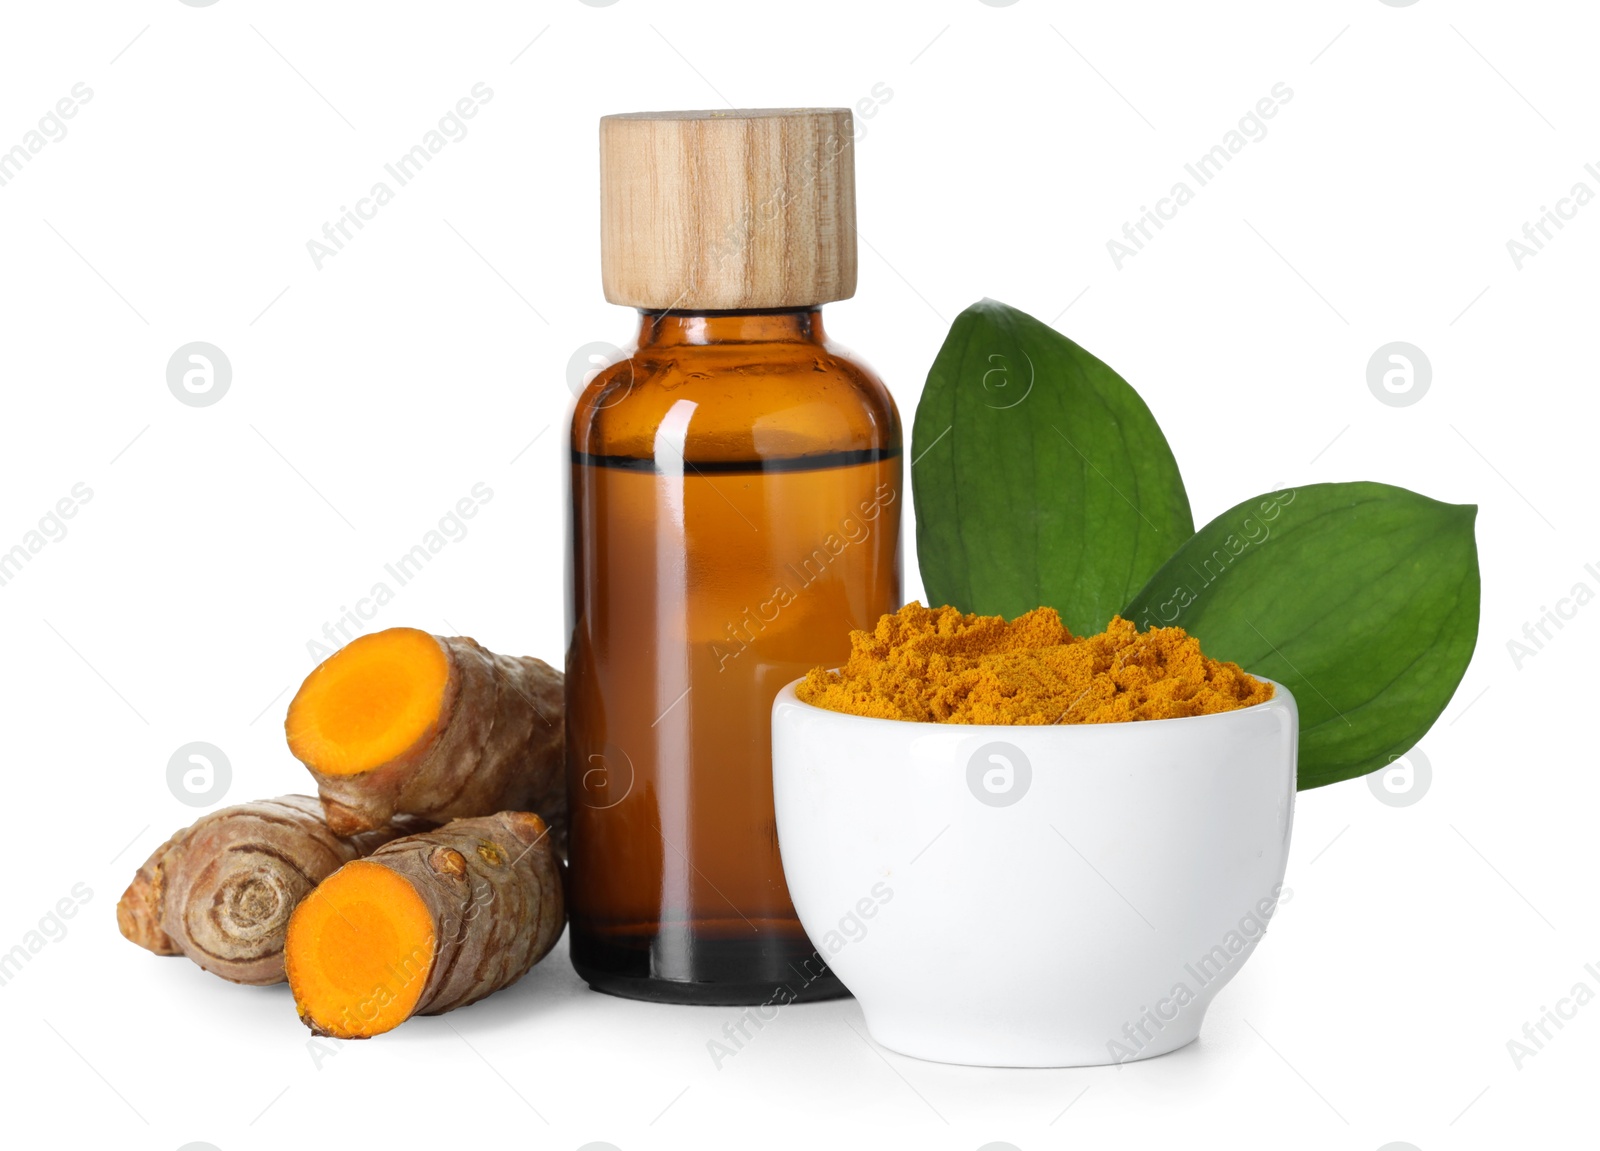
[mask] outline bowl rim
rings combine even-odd
[[[1231,717],[1287,707],[1298,716],[1298,705],[1292,692],[1281,682],[1249,672],[1254,678],[1273,685],[1274,693],[1271,698],[1245,707],[1203,715],[1103,723],[1045,724],[988,724],[946,723],[863,716],[820,707],[800,699],[795,689],[808,677],[803,676],[787,683],[776,693],[773,705],[774,712],[782,703],[855,723],[873,725],[890,725],[911,731],[990,733],[1090,731],[1104,732],[1109,729],[1171,730],[1171,725],[1225,721]]]

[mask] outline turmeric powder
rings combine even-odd
[[[1274,685],[1248,675],[1238,665],[1205,657],[1197,640],[1176,626],[1139,632],[1132,622],[1116,616],[1102,634],[1073,637],[1053,608],[1041,607],[1007,622],[1002,616],[967,615],[952,607],[929,609],[914,601],[880,619],[874,631],[851,632],[852,654],[839,672],[815,668],[797,688],[798,698],[817,707],[866,717],[925,722],[1001,725],[1099,723],[1205,715],[1246,707],[1272,698]]]

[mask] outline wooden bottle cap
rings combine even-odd
[[[849,108],[656,112],[605,116],[601,121],[601,244],[603,287],[608,301],[647,310],[771,309],[819,304],[853,296],[856,282],[853,123]]]

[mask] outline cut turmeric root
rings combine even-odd
[[[283,947],[286,929],[294,907],[320,882],[338,868],[403,835],[428,828],[427,822],[411,820],[343,839],[333,834],[324,822],[320,802],[310,796],[288,795],[214,811],[167,839],[144,863],[117,905],[118,926],[125,938],[159,955],[185,955],[206,970],[240,984],[270,984],[284,981]]]
[[[543,819],[531,813],[505,812],[488,817],[457,820],[433,831],[389,842],[366,859],[350,862],[327,879],[295,910],[288,931],[284,962],[298,1012],[314,1033],[342,1038],[365,1038],[388,1031],[414,1015],[442,1013],[471,1003],[515,982],[552,949],[565,924],[560,872]]]
[[[358,638],[320,664],[305,681],[289,707],[285,725],[290,749],[315,777],[329,826],[342,835],[382,826],[398,811],[440,821],[510,810],[538,811],[550,822],[558,849],[564,844],[565,811],[564,733],[561,674],[539,659],[496,655],[466,637],[444,638],[411,628],[394,628]]]

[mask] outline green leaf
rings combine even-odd
[[[1191,513],[1176,461],[1151,412],[1134,390],[1104,363],[1048,326],[1020,311],[986,298],[958,316],[930,371],[913,423],[911,478],[916,510],[919,565],[929,605],[951,604],[965,611],[1014,616],[1042,605],[1054,606],[1075,634],[1097,633],[1193,531]]]
[[[1300,712],[1298,787],[1306,790],[1378,770],[1411,748],[1432,725],[1457,688],[1476,644],[1481,586],[1474,532],[1476,506],[1445,504],[1404,489],[1376,483],[1315,484],[1246,500],[1213,520],[1181,547],[1130,603],[1123,614],[1141,627],[1177,625],[1198,638],[1206,654],[1285,684],[1295,696]]]

